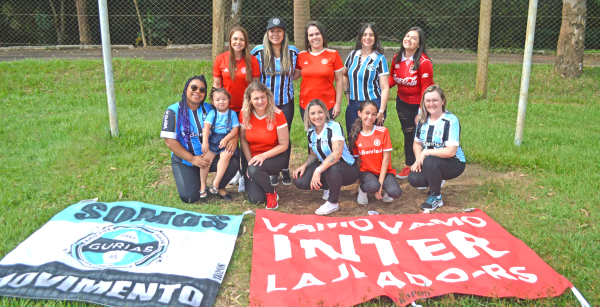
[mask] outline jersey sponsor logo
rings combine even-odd
[[[198,133],[192,132],[190,133],[190,137],[198,137],[202,136],[202,133]]]
[[[377,138],[374,142],[375,147],[376,146],[380,146],[381,145],[381,141],[378,139]]]
[[[303,63],[306,65],[309,63],[307,61]]]
[[[371,150],[367,150],[369,151],[363,150],[359,151],[359,153],[362,157],[362,155],[375,154],[379,154],[383,152],[383,149],[375,149]]]
[[[269,130],[273,130],[274,129],[274,125],[271,123],[270,122],[267,126],[268,131]]]
[[[112,225],[106,227],[100,228],[94,233],[88,235],[82,238],[72,245],[71,250],[71,255],[85,266],[93,268],[121,268],[145,266],[160,258],[167,250],[169,242],[166,236],[160,231],[144,226],[118,226]]]
[[[326,59],[322,59],[321,62],[324,66],[325,65],[328,63],[328,60]]]
[[[359,142],[358,147],[362,147],[362,143],[360,143]]]
[[[168,128],[168,113],[166,113],[164,117],[163,128],[163,130]]]
[[[395,67],[397,69],[401,68],[400,67],[400,64],[396,64]]]
[[[423,142],[423,146],[426,147],[433,147],[437,148],[441,147],[445,147],[445,142],[440,143],[436,142],[429,142],[425,141],[427,142]]]
[[[422,78],[428,78],[429,76],[429,74],[428,73],[424,73],[422,76]]]
[[[412,67],[409,71],[410,74],[416,74],[417,72],[415,69],[414,71]]]
[[[222,71],[224,72],[228,72],[228,68],[226,68]]]
[[[246,69],[247,68],[243,67],[242,66],[241,71],[242,74],[246,74]]]
[[[417,85],[417,76],[413,76],[415,77],[410,77],[402,78],[394,77],[394,79],[397,84],[409,86],[413,86]]]

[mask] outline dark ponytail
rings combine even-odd
[[[354,146],[359,134],[362,130],[362,120],[360,116],[354,121],[354,122],[351,127],[351,129],[349,133],[348,134],[348,143],[350,153],[354,152],[353,151]],[[371,105],[375,107],[377,109],[379,109],[379,106],[374,102],[370,100],[366,100],[366,101],[361,102],[358,111],[362,112],[367,106]]]
[[[204,83],[205,88],[208,85],[204,76],[200,75],[201,76],[194,76],[188,79],[184,86],[181,101],[179,102],[177,119],[176,120],[176,127],[177,141],[184,146],[190,142],[191,131],[189,114],[189,110],[187,102],[187,90],[190,83],[195,79],[199,80]],[[206,94],[205,97],[201,102],[201,104],[205,102]]]

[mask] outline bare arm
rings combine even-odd
[[[246,129],[243,127],[241,127],[240,132],[240,141],[242,152],[246,158],[246,161],[250,161],[252,157],[251,156],[251,152],[249,146],[249,144],[246,138]]]
[[[337,140],[332,142],[332,153],[325,158],[319,167],[320,167],[322,171],[324,171],[337,162],[341,159],[343,152],[344,145],[344,141],[342,140]]]
[[[289,145],[289,132],[286,125],[282,127],[277,129],[278,145],[271,149],[261,154],[257,155],[253,157],[248,161],[248,165],[256,165],[260,166],[267,159],[275,156],[286,151]]]
[[[380,111],[385,111],[387,106],[389,95],[389,85],[387,81],[387,75],[382,75],[384,76],[379,76],[379,81],[381,89],[381,104]],[[378,125],[383,125],[384,114],[382,113],[378,113],[377,115],[377,119]]]
[[[302,71],[297,69],[294,71],[293,78],[292,76],[293,81],[300,79],[302,75],[301,72]]]
[[[346,69],[344,68],[340,70],[335,72],[335,80],[336,98],[336,102],[333,109],[333,118],[336,118],[341,112],[341,106],[344,89],[345,88],[344,84],[344,80],[343,71]]]
[[[189,152],[175,139],[168,138],[164,138],[165,143],[168,148],[177,156],[182,159],[188,161],[194,165],[200,167],[205,167],[210,165],[210,161],[206,159],[201,156],[194,156]]]
[[[214,77],[213,80],[213,87],[218,88],[222,88],[223,86],[222,82],[222,78],[220,78]]]

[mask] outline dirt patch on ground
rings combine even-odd
[[[481,208],[485,203],[486,191],[481,187],[493,181],[522,180],[525,176],[514,172],[506,173],[488,171],[477,165],[468,164],[463,174],[457,178],[446,182],[442,189],[444,206],[436,210],[436,213],[459,213],[465,208]],[[427,190],[420,190],[411,186],[407,180],[397,180],[403,192],[400,198],[388,203],[376,199],[373,194],[369,194],[369,204],[365,206],[358,205],[356,201],[357,195],[352,192],[357,189],[358,182],[352,185],[343,187],[339,200],[340,210],[328,216],[340,217],[349,216],[361,216],[368,215],[368,211],[375,211],[380,214],[391,215],[423,213],[419,206],[427,197]],[[285,186],[281,182],[275,188],[280,197],[278,212],[302,215],[313,214],[316,209],[326,201],[322,199],[322,191],[308,191],[300,190],[293,185]],[[245,195],[237,192],[237,186],[226,186],[234,197],[233,206],[241,205],[251,210],[264,208],[264,205],[256,204],[251,204],[246,200]],[[152,185],[157,186],[168,184],[175,186],[170,165],[160,170],[160,176]],[[290,163],[290,170],[294,169],[304,162],[306,149],[294,148]],[[215,196],[209,195],[208,199],[200,201],[218,201]],[[214,174],[210,174],[208,181],[210,183]],[[399,164],[394,166],[399,168]]]

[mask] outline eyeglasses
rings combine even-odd
[[[190,87],[192,91],[198,91],[199,89],[200,93],[206,93],[206,88],[204,87],[199,87],[196,85],[191,85]]]
[[[433,100],[425,100],[424,102],[425,104],[429,104],[436,103],[441,101],[441,99],[437,99]]]

